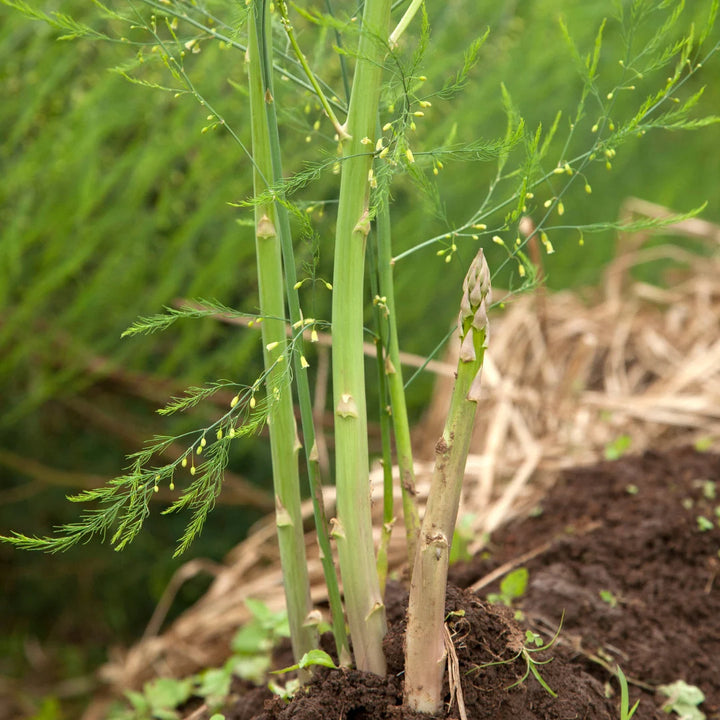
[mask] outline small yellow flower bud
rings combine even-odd
[[[266,349],[269,353],[270,352],[278,347],[279,343],[280,342],[275,341],[273,342],[269,343],[266,345]]]
[[[549,208],[553,201],[553,199],[547,199],[543,204],[544,208]]]
[[[169,488],[172,492],[175,488],[175,485],[173,481],[171,480],[169,484]]]
[[[323,281],[327,290],[332,291],[333,287],[331,283],[327,281]]]
[[[413,131],[414,131],[418,128],[417,127],[414,121],[411,121],[409,125],[410,129]]]
[[[416,117],[424,117],[424,112],[422,111],[416,111],[412,114]]]
[[[540,239],[544,246],[548,255],[554,253],[554,249],[546,233],[542,232],[540,235]]]
[[[559,216],[562,216],[564,213],[564,204],[560,200],[557,205],[557,211]]]
[[[428,108],[431,107],[432,103],[429,101],[424,100],[419,102],[420,107],[424,108]]]
[[[405,154],[408,161],[411,164],[415,162],[414,156],[410,148],[407,148]]]
[[[196,453],[197,455],[201,455],[203,451],[203,447],[202,445],[198,445],[196,449]]]
[[[153,489],[154,489],[154,492],[159,492],[159,488],[158,485],[155,485]]]
[[[222,429],[218,429],[216,435],[217,440],[221,440],[223,436],[223,433]]]
[[[596,133],[598,130],[598,124],[596,123],[592,126],[591,131],[592,133]]]
[[[477,224],[473,224],[473,228],[478,230],[483,231],[487,229],[487,225],[483,223],[479,223]]]
[[[439,171],[436,165],[435,167],[434,165],[432,173],[437,176],[439,173]]]
[[[497,244],[501,246],[505,246],[504,240],[499,236],[495,234],[492,238],[492,241]]]
[[[187,456],[184,456],[181,462],[181,465],[184,469],[187,465]]]
[[[590,185],[586,182],[584,187],[585,191],[587,194],[591,194],[592,193],[592,189]]]
[[[192,466],[190,470],[191,475],[195,476],[194,475],[196,474],[196,470],[195,466]]]
[[[370,138],[366,136],[361,139],[361,144],[366,145],[372,144],[372,142]]]
[[[521,277],[525,277],[526,273],[524,265],[520,262],[518,265],[518,272],[520,276]]]
[[[383,132],[386,132],[392,128],[392,123],[388,122],[382,128]]]
[[[479,240],[479,236],[476,234],[471,235],[471,237],[474,241],[478,241]]]
[[[239,395],[237,395],[233,397],[230,404],[230,407],[233,408],[236,406],[239,401]]]
[[[249,405],[251,409],[254,409],[256,405],[256,400],[254,396],[252,396],[249,402]]]
[[[301,367],[305,369],[309,367],[309,364],[305,356],[300,356],[300,361]]]
[[[445,258],[445,262],[448,263],[450,263],[452,258],[452,255],[448,254]]]
[[[375,147],[376,152],[381,151],[383,148],[383,139],[382,137],[377,140]]]
[[[319,338],[318,339],[318,334],[315,328],[314,327],[311,331],[311,342],[313,343],[317,343]]]
[[[564,167],[557,167],[553,169],[553,174],[563,174],[566,172],[565,171]]]

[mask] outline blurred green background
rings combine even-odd
[[[0,533],[48,534],[56,524],[75,520],[80,509],[64,500],[65,495],[122,473],[126,456],[154,434],[174,434],[205,424],[222,410],[208,402],[185,417],[162,418],[153,411],[184,388],[224,377],[252,383],[263,359],[257,334],[211,320],[183,321],[164,334],[121,340],[120,333],[140,315],[153,314],[180,298],[213,298],[244,311],[255,312],[254,245],[249,210],[229,205],[251,195],[250,162],[221,127],[204,133],[207,111],[192,98],[133,85],[111,68],[132,63],[138,48],[109,41],[58,41],[59,31],[0,4],[0,171],[0,396]],[[151,516],[143,536],[119,556],[104,544],[89,544],[57,557],[21,553],[1,544],[0,687],[17,716],[41,716],[44,698],[60,698],[67,717],[74,717],[92,684],[62,685],[67,678],[88,677],[114,644],[129,644],[141,634],[171,574],[183,561],[198,556],[219,560],[269,508],[269,450],[263,439],[238,443],[230,469],[259,492],[254,502],[239,503],[236,494],[217,507],[203,536],[184,559],[171,558],[184,518]],[[611,3],[575,3],[570,0],[450,0],[429,9],[432,30],[429,49],[420,66],[429,92],[440,88],[462,65],[464,48],[489,25],[491,33],[463,91],[449,101],[436,100],[417,127],[417,148],[503,136],[506,127],[499,86],[503,81],[530,129],[550,125],[558,109],[563,111],[557,142],[564,138],[582,87],[557,24],[562,13],[582,55],[591,52],[599,23],[611,12]],[[692,133],[655,132],[621,147],[610,172],[596,164],[588,178],[594,193],[572,192],[564,201],[570,224],[616,219],[623,201],[633,195],[683,212],[708,201],[702,217],[720,223],[720,126],[712,125]],[[436,245],[397,264],[396,278],[403,350],[430,354],[453,321],[462,276],[475,248],[465,244],[449,266],[436,256]],[[188,55],[186,68],[198,90],[217,108],[244,143],[249,141],[243,52],[203,41],[200,53]],[[277,83],[288,174],[303,168],[305,160],[332,155],[335,146],[308,95],[289,83]],[[545,260],[552,289],[595,284],[615,250],[614,232],[588,236],[581,248],[576,230],[553,235],[556,253]],[[330,201],[325,212],[310,212],[313,235],[298,242],[298,259],[329,280],[335,177],[327,173],[295,198],[304,206]],[[478,206],[495,171],[494,164],[447,163],[437,179],[447,219],[459,224]],[[397,253],[451,227],[428,213],[424,197],[402,176],[394,187],[393,223]],[[720,114],[720,60],[716,55],[682,90],[685,98],[707,83],[695,116]],[[321,74],[341,93],[336,55],[328,51],[332,33],[301,26],[300,42],[317,57]],[[624,40],[617,24],[608,22],[598,76],[601,87],[613,88],[619,76]],[[86,2],[67,0],[61,11],[119,38],[127,30]],[[618,117],[637,108],[646,93],[663,85],[667,67],[618,99]],[[328,318],[330,294],[317,282],[302,291],[307,315]],[[423,376],[410,390],[410,410],[417,419],[429,397],[433,380]],[[710,1],[694,2],[679,19],[678,34],[695,21],[702,30]],[[212,9],[243,42],[237,6],[216,2]],[[171,618],[203,593],[207,580],[187,583],[173,607]],[[657,15],[634,42],[646,42],[666,15]],[[502,251],[487,243],[491,268],[502,263]],[[172,85],[170,77],[152,68],[144,77]],[[719,40],[715,29],[707,45]]]

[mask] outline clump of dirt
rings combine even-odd
[[[612,669],[619,664],[631,683],[631,703],[640,698],[636,720],[667,719],[658,686],[682,680],[701,689],[706,699],[700,707],[709,720],[720,720],[720,546],[720,456],[684,449],[633,457],[564,472],[532,518],[514,522],[493,536],[488,549],[469,563],[453,567],[446,606],[459,666],[463,698],[469,720],[556,720],[571,718],[606,720],[619,718],[619,693]],[[390,629],[385,642],[389,670],[385,678],[354,671],[323,671],[289,704],[259,694],[253,707],[246,697],[224,713],[228,720],[411,720],[421,717],[402,709],[402,685],[405,590],[400,584],[390,587],[387,602]],[[487,603],[484,595],[497,590],[501,577],[520,565],[530,571],[527,591],[512,610]],[[527,671],[527,663],[518,653],[529,629],[548,641],[562,623],[557,643],[534,659],[550,662],[536,666],[555,698]],[[460,718],[457,701],[439,717]],[[519,623],[513,615],[519,610],[523,614]]]

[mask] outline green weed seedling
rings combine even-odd
[[[601,600],[606,603],[612,608],[616,607],[618,603],[618,599],[611,591],[607,590],[600,590],[599,593]]]
[[[118,707],[108,716],[108,720],[177,720],[180,716],[177,709],[192,697],[202,699],[211,712],[222,707],[230,693],[233,677],[237,677],[260,685],[267,681],[273,650],[281,639],[289,637],[288,617],[285,611],[272,611],[262,602],[249,598],[245,601],[252,618],[237,631],[231,643],[232,654],[222,667],[206,669],[196,674],[180,680],[172,678],[160,678],[146,683],[142,692],[128,691],[126,697],[132,707]]]
[[[549,642],[544,643],[540,635],[528,629],[525,636],[526,643],[515,656],[507,660],[492,662],[477,666],[469,672],[492,666],[510,664],[521,658],[526,662],[525,672],[521,678],[509,686],[507,690],[523,684],[531,673],[550,696],[557,697],[557,693],[553,691],[541,675],[538,666],[548,664],[553,658],[542,661],[534,659],[533,654],[545,651],[551,648],[557,640],[561,630],[564,613],[557,630]]]
[[[335,664],[330,655],[324,651],[319,649],[315,649],[305,653],[298,663],[279,670],[273,671],[273,674],[278,675],[294,671],[302,671],[310,669],[314,667],[325,667],[333,669],[340,669]],[[300,681],[297,679],[293,679],[282,685],[271,680],[268,684],[270,690],[284,700],[290,700],[300,687]]]
[[[496,604],[502,604],[512,608],[512,603],[522,597],[526,593],[529,575],[527,568],[522,567],[514,570],[507,574],[500,583],[500,593],[491,593],[487,595],[487,601]]]
[[[631,720],[639,705],[639,699],[634,703],[632,707],[629,706],[629,696],[627,680],[621,668],[617,666],[616,671],[621,692],[620,715],[620,720]]]
[[[705,720],[705,715],[698,707],[705,699],[704,693],[697,687],[689,684],[682,680],[679,680],[671,684],[659,686],[658,690],[662,693],[667,696],[668,700],[664,703],[663,708],[664,712],[669,713],[673,712],[677,714],[681,720]]]
[[[631,446],[631,438],[627,435],[620,435],[614,440],[606,445],[604,453],[606,460],[616,460],[620,458],[628,452]]]
[[[179,720],[180,716],[178,708],[194,695],[195,682],[193,678],[178,679],[163,677],[147,682],[143,688],[143,692],[131,691],[126,691],[125,695],[132,708],[121,708],[110,714],[108,720]]]

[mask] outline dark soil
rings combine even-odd
[[[636,720],[667,718],[657,686],[682,680],[701,689],[706,697],[700,708],[710,720],[720,720],[720,509],[720,456],[683,449],[628,458],[564,472],[533,517],[513,523],[492,537],[488,550],[471,562],[452,567],[446,610],[465,612],[450,622],[462,678],[462,689],[468,720],[620,720],[618,686],[610,669],[618,663],[630,681],[631,702],[640,699]],[[417,717],[401,708],[405,590],[399,585],[390,586],[387,601],[390,629],[386,641],[389,672],[385,679],[355,671],[323,671],[289,704],[272,698],[263,689],[244,694],[224,712],[227,720],[410,720]],[[526,594],[511,609],[485,603],[486,593],[498,591],[499,583],[484,582],[490,572],[499,567],[527,567],[530,577]],[[561,632],[551,650],[534,657],[552,661],[538,666],[541,676],[558,697],[553,697],[531,674],[523,680],[527,667],[523,658],[515,658],[529,628],[549,641],[562,621]],[[456,702],[440,717],[460,718]],[[513,616],[520,610],[523,617],[518,623]],[[475,593],[472,584],[483,584]],[[697,520],[703,516],[712,526]]]

